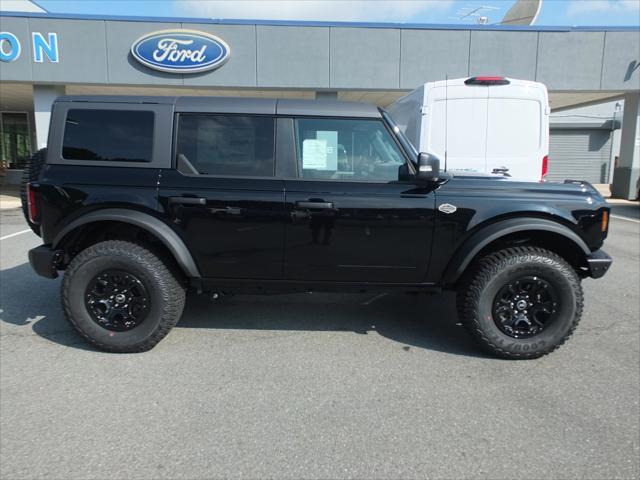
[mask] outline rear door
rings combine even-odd
[[[419,187],[412,183],[399,180],[399,174],[406,160],[401,150],[380,119],[299,118],[294,120],[297,168],[297,178],[286,180],[286,205],[290,215],[285,237],[285,278],[293,280],[411,283],[424,281],[428,267],[434,224],[434,194],[431,189]]]
[[[275,116],[181,113],[176,117],[175,168],[161,171],[159,202],[177,230],[181,233],[193,255],[203,277],[218,278],[250,278],[279,279],[282,274],[284,226],[284,183],[275,177]]]

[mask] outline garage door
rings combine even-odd
[[[547,180],[559,180],[570,179],[585,180],[591,183],[608,183],[609,169],[611,150],[611,131],[602,129],[551,129],[550,135],[549,158]]]

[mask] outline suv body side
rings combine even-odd
[[[75,330],[97,347],[111,352],[139,352],[151,349],[180,321],[188,287],[198,291],[226,292],[335,291],[436,291],[446,287],[457,291],[458,318],[484,349],[502,358],[536,358],[557,349],[571,335],[582,315],[583,298],[580,277],[602,277],[613,260],[599,249],[607,235],[609,210],[603,198],[588,183],[568,181],[563,184],[513,182],[496,176],[467,178],[440,171],[438,157],[414,151],[387,113],[371,105],[342,102],[216,98],[172,98],[75,97],[59,99],[54,105],[48,152],[36,152],[28,168],[23,207],[30,227],[43,238],[44,244],[29,251],[30,263],[38,274],[52,278],[65,269],[61,290],[63,311]]]
[[[346,119],[378,122],[394,142],[409,172],[415,170],[413,159],[376,107],[350,103],[256,99],[152,97],[126,100],[121,97],[61,97],[54,106],[46,164],[38,182],[41,230],[44,243],[54,249],[64,248],[67,258],[57,259],[62,269],[76,252],[66,247],[71,244],[81,247],[87,224],[113,223],[115,238],[122,223],[133,223],[164,244],[193,283],[206,288],[317,288],[426,288],[454,284],[469,261],[469,252],[483,246],[484,230],[507,221],[519,223],[520,227],[509,226],[513,235],[524,230],[546,234],[562,228],[556,237],[545,236],[545,242],[570,239],[574,265],[591,276],[589,255],[599,249],[607,233],[599,230],[607,204],[589,184],[539,184],[504,181],[493,178],[460,178],[427,185],[408,175],[397,181],[354,181],[326,178],[303,178],[298,134],[302,120]],[[177,149],[180,117],[194,115],[269,119],[273,124],[273,173],[263,176],[202,174],[182,170]],[[61,151],[69,110],[108,110],[124,112],[149,111],[154,113],[153,154],[148,162],[79,161],[66,159]],[[438,210],[444,203],[455,207],[454,213]]]

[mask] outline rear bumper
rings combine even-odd
[[[54,278],[58,277],[57,266],[62,256],[62,250],[54,250],[46,245],[41,245],[28,251],[28,255],[30,264],[36,273],[47,278]]]
[[[593,278],[598,278],[602,277],[606,273],[613,261],[611,257],[607,253],[602,250],[597,250],[586,257],[589,271],[587,275]]]

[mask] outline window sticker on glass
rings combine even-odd
[[[336,171],[338,168],[338,131],[317,131],[316,136],[318,140],[326,140],[326,165],[325,170]]]
[[[303,169],[327,170],[327,140],[309,139],[303,140]]]

